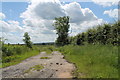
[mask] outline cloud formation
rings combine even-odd
[[[23,26],[20,26],[20,23],[16,21],[10,21],[6,22],[4,21],[0,21],[0,25],[2,25],[3,32],[3,36],[7,36],[5,37],[12,42],[12,41],[16,42],[20,42],[21,44],[24,32],[28,32],[31,37],[31,38],[34,43],[39,42],[52,42],[56,40],[57,36],[55,32],[55,30],[53,26],[52,25],[55,17],[68,16],[70,17],[70,30],[72,30],[71,36],[75,35],[88,29],[89,28],[91,28],[96,25],[101,24],[105,22],[101,19],[97,18],[97,16],[88,8],[81,8],[81,5],[79,3],[75,2],[70,3],[68,4],[64,4],[64,5],[59,2],[59,0],[46,0],[42,1],[40,0],[34,1],[36,0],[30,0],[30,5],[29,3],[28,7],[25,12],[21,13],[20,17],[23,18]],[[11,37],[9,37],[7,35],[8,33]],[[15,39],[14,38],[15,35]],[[14,40],[12,40],[13,38]]]
[[[50,1],[48,2],[44,2],[38,1],[37,3],[33,1],[31,1],[31,3],[28,7],[26,11],[21,14],[21,17],[24,18],[23,22],[25,27],[32,27],[37,28],[39,29],[39,33],[40,35],[44,35],[44,37],[48,35],[48,34],[52,36],[51,37],[55,39],[57,36],[52,37],[53,33],[55,36],[55,31],[53,26],[52,25],[55,17],[68,16],[70,17],[70,22],[71,28],[73,31],[74,32],[70,35],[74,35],[80,32],[82,32],[93,26],[100,24],[102,24],[104,21],[102,19],[98,19],[92,11],[88,8],[81,8],[81,5],[79,3],[75,2],[74,2],[67,4],[63,5],[58,1],[54,2],[54,0],[51,0],[51,3]],[[83,25],[83,23],[87,23],[90,25]]]
[[[106,14],[110,17],[116,19],[118,19],[118,9],[110,9],[112,10],[108,10],[104,11],[104,14]]]

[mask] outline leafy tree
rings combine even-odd
[[[55,28],[57,32],[56,34],[58,34],[58,39],[57,37],[56,44],[59,46],[63,46],[69,43],[68,37],[69,27],[70,26],[69,23],[69,17],[68,16],[64,16],[64,17],[55,18],[55,23],[53,25]]]
[[[84,33],[77,35],[77,37],[76,44],[79,45],[83,45],[85,43],[83,43],[85,40],[85,33]]]
[[[116,22],[116,23],[112,25],[112,44],[115,45],[120,45],[119,42],[120,44],[120,21]]]
[[[111,34],[110,36],[111,30],[111,26],[109,24],[105,24],[104,27],[102,34],[102,42],[103,44],[107,44],[109,39],[110,39]]]
[[[88,29],[86,32],[82,33],[79,34],[73,37],[71,37],[69,38],[71,43],[78,44],[76,45],[81,45],[85,42],[86,44],[86,42],[92,44],[96,44],[97,43],[106,45],[104,44],[107,44],[120,45],[120,21],[117,21],[117,22],[113,24],[109,24],[99,25],[91,29]]]
[[[101,42],[102,40],[103,28],[103,26],[99,25],[96,30],[96,40],[99,44],[103,42]]]
[[[27,47],[32,48],[32,42],[30,41],[30,37],[26,31],[24,34],[24,39],[23,40]]]
[[[76,43],[77,45],[81,45],[82,44],[82,40],[81,35],[78,35],[77,38]]]
[[[87,39],[88,43],[95,44],[96,42],[96,30],[94,29],[89,29],[87,32]]]

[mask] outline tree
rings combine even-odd
[[[58,34],[58,39],[57,37],[56,44],[59,46],[63,46],[69,43],[68,37],[69,27],[70,26],[69,23],[69,17],[68,16],[64,16],[64,17],[55,18],[55,23],[53,25],[55,28],[57,32],[56,34]]]
[[[111,32],[111,25],[107,24],[104,24],[101,36],[102,36],[101,39],[101,43],[104,44],[108,44],[110,42]]]
[[[32,42],[30,41],[30,37],[26,31],[24,34],[24,38],[25,37],[23,40],[27,47],[32,48]]]
[[[85,33],[81,33],[83,34],[79,34],[77,35],[76,44],[79,45],[83,45],[85,40]]]
[[[116,23],[112,25],[112,44],[115,45],[120,45],[120,21],[116,22]]]
[[[88,43],[93,44],[95,43],[95,34],[96,34],[94,29],[89,29],[87,32],[87,39]]]

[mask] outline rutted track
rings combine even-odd
[[[56,51],[55,51],[51,54],[47,55],[46,52],[42,52],[38,55],[27,59],[16,65],[8,67],[2,69],[2,77],[5,78],[72,78],[73,76],[72,77],[72,72],[75,68],[75,66],[73,64],[69,63],[63,58],[64,56],[60,53]],[[36,65],[41,65],[45,67],[41,70],[39,71],[33,70],[35,71],[31,71],[27,73],[25,73],[25,71],[34,66]],[[40,59],[40,57],[48,57],[51,59]]]

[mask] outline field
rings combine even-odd
[[[65,46],[60,48],[60,50],[68,61],[73,63],[75,64],[77,69],[74,71],[74,75],[78,77],[79,78],[118,78],[118,67],[119,69],[118,64],[118,48],[117,46],[107,45],[88,45],[80,46],[68,45],[70,46]]]
[[[74,72],[74,76],[80,78],[118,78],[118,48],[117,46],[109,45],[95,45],[89,44],[87,45],[78,46],[76,45],[68,45],[61,47],[56,47],[52,45],[39,45],[41,46],[34,45],[32,50],[28,48],[24,45],[6,45],[4,46],[8,48],[9,53],[11,53],[11,55],[9,56],[5,56],[3,52],[3,54],[2,63],[3,61],[2,67],[5,67],[17,64],[26,59],[32,56],[38,55],[40,52],[44,51],[48,53],[49,54],[53,51],[60,51],[65,57],[68,61],[75,64],[76,68],[76,70]]]

